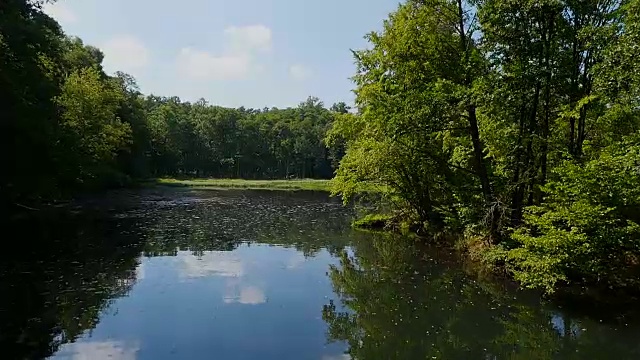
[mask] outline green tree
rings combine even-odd
[[[527,208],[524,225],[513,234],[514,243],[495,252],[500,257],[504,257],[509,268],[518,279],[527,286],[544,288],[553,293],[559,284],[587,284],[602,288],[636,288],[639,270],[636,261],[640,244],[637,210],[640,206],[640,194],[637,189],[640,159],[638,155],[639,133],[639,118],[633,93],[638,88],[635,83],[634,56],[628,55],[632,39],[637,36],[638,2],[633,1],[621,8],[618,31],[612,32],[606,28],[599,31],[610,35],[609,41],[596,46],[602,52],[589,55],[602,60],[591,65],[593,70],[587,76],[593,87],[574,109],[562,115],[572,118],[588,130],[583,136],[578,136],[579,142],[569,158],[553,167],[550,182],[541,188],[547,195],[541,205]]]
[[[382,32],[367,35],[372,48],[355,52],[357,71],[355,77],[358,114],[337,114],[325,142],[331,147],[347,146],[336,175],[334,191],[349,200],[365,182],[384,186],[392,203],[418,225],[444,227],[501,243],[491,260],[506,260],[510,270],[523,282],[552,291],[559,280],[625,287],[635,272],[636,225],[637,195],[631,185],[636,181],[639,120],[636,44],[638,40],[639,1],[536,1],[514,0],[450,1],[408,0],[387,18]],[[624,197],[626,202],[612,202],[606,196]],[[616,266],[604,266],[615,258]]]
[[[52,179],[55,172],[55,162],[52,156],[56,139],[55,105],[52,99],[58,94],[61,81],[60,75],[61,51],[60,40],[62,32],[58,24],[42,12],[37,3],[23,0],[7,0],[0,3],[0,98],[2,102],[2,116],[0,120],[0,141],[4,158],[0,179],[0,201],[2,206],[12,203],[33,200],[41,195],[55,193],[55,183]]]
[[[336,177],[336,191],[347,196],[351,195],[359,182],[374,181],[390,187],[393,196],[397,197],[416,213],[419,222],[442,223],[444,217],[456,212],[451,205],[463,199],[469,201],[481,196],[484,204],[481,208],[490,209],[494,201],[493,189],[483,146],[479,136],[476,102],[473,93],[473,85],[484,70],[484,61],[476,47],[474,17],[467,4],[459,1],[408,1],[389,17],[382,33],[372,33],[367,36],[373,49],[355,52],[359,72],[355,75],[357,102],[362,120],[354,121],[355,117],[343,117],[343,123],[337,126],[342,132],[356,135],[349,138],[347,152]],[[491,222],[496,222],[495,215],[490,215]]]
[[[119,172],[115,166],[118,153],[127,150],[131,140],[131,128],[129,124],[123,123],[117,115],[118,108],[122,100],[122,94],[109,82],[105,82],[101,77],[99,71],[94,68],[88,68],[73,73],[68,77],[56,102],[62,108],[61,121],[61,148],[67,150],[60,154],[58,168],[62,178],[71,185],[80,185],[93,186],[112,179]]]

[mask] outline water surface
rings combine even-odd
[[[509,284],[481,279],[446,251],[427,247],[416,240],[353,231],[349,226],[354,211],[319,193],[158,190],[114,195],[70,211],[66,210],[15,221],[5,227],[5,244],[0,271],[0,344],[8,359],[138,359],[602,359],[640,359],[640,325],[635,317],[608,310],[586,312],[576,305],[541,303],[537,294],[519,291]]]

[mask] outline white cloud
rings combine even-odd
[[[326,355],[322,357],[322,360],[351,360],[351,356],[348,354],[341,354],[339,355]]]
[[[181,254],[177,257],[182,261],[182,266],[180,269],[180,275],[185,278],[198,278],[215,276],[226,277],[241,277],[244,273],[243,263],[228,252],[209,252],[199,257],[188,254]]]
[[[306,258],[302,253],[298,252],[296,252],[296,254],[287,261],[286,268],[291,270],[292,269],[296,269],[306,262]]]
[[[141,259],[141,261],[139,265],[137,266],[136,271],[136,277],[137,281],[142,281],[145,277],[145,266],[144,259]]]
[[[253,25],[240,27],[232,26],[224,29],[225,41],[225,51],[220,54],[216,54],[203,50],[186,47],[181,49],[177,58],[177,65],[180,73],[194,80],[206,81],[211,80],[240,80],[248,78],[252,74],[264,73],[264,66],[258,62],[257,53],[268,51],[272,48],[272,30],[262,25]]]
[[[290,76],[295,80],[300,81],[308,79],[311,75],[311,73],[309,69],[304,66],[299,64],[295,64],[295,65],[290,66],[289,71]]]
[[[230,51],[235,52],[243,52],[255,50],[264,51],[270,50],[272,45],[272,33],[271,29],[263,25],[251,25],[249,26],[238,27],[234,26],[226,28],[224,32],[228,39],[230,47]]]
[[[78,21],[76,14],[67,6],[61,2],[57,2],[55,3],[47,3],[43,5],[43,11],[47,14],[52,17],[56,20],[62,23],[74,23]]]
[[[266,297],[263,291],[256,287],[252,286],[248,286],[240,289],[240,294],[229,294],[225,295],[224,300],[225,303],[238,303],[248,305],[255,305],[262,304],[266,302]]]
[[[150,60],[150,56],[149,51],[142,41],[131,35],[120,35],[107,41],[101,48],[105,55],[104,65],[108,72],[122,71],[132,73],[137,70],[141,70],[147,66]]]
[[[207,52],[197,50],[190,48],[183,48],[178,57],[178,66],[182,73],[193,79],[202,80],[234,80],[246,78],[251,71],[251,58],[246,55],[231,55],[215,56]]]
[[[96,342],[74,343],[64,345],[58,355],[64,358],[68,358],[74,360],[135,360],[137,357],[137,353],[140,349],[139,344],[130,344],[120,341],[105,341],[103,342]]]

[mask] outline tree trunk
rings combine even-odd
[[[545,80],[544,103],[544,115],[542,127],[542,138],[540,168],[541,166],[539,185],[544,186],[547,180],[548,150],[550,127],[549,123],[551,114],[551,87],[552,73],[550,65],[552,39],[554,31],[554,24],[553,13],[548,23],[549,27],[545,34]],[[535,200],[538,204],[542,202],[544,195],[543,191],[541,189],[537,189],[537,195]]]
[[[570,108],[573,109],[576,105],[579,98],[578,90],[579,91],[578,85],[580,70],[580,63],[581,63],[578,46],[579,46],[578,41],[579,43],[577,32],[578,34],[579,23],[578,16],[574,13],[573,29],[572,52],[572,59],[573,63],[572,70],[570,96]],[[574,117],[570,117],[570,125],[569,153],[575,156],[576,154],[576,136],[575,131],[576,121]]]
[[[521,100],[521,104],[519,126],[519,131],[517,140],[512,183],[515,187],[513,191],[511,202],[511,226],[518,226],[522,217],[521,208],[523,196],[523,190],[520,185],[520,181],[522,169],[522,159],[523,153],[522,149],[526,124],[526,113],[525,96],[523,92]]]
[[[521,127],[521,136],[527,138],[527,149],[522,163],[524,167],[521,173],[529,176],[521,179],[519,173],[515,183],[516,188],[512,200],[512,225],[516,226],[521,222],[523,207],[527,188],[527,184],[531,192],[532,180],[536,176],[534,168],[535,162],[533,158],[533,147],[534,135],[536,131],[537,108],[538,109],[541,86],[540,82],[536,82],[532,108],[529,117],[529,125]],[[521,164],[516,165],[521,167]]]
[[[484,158],[484,153],[482,144],[480,139],[477,119],[476,108],[474,105],[470,105],[468,109],[470,133],[472,139],[476,168],[481,184],[483,193],[486,201],[491,203],[493,200],[493,194]]]
[[[480,139],[476,108],[475,104],[469,103],[467,107],[469,126],[469,130],[473,146],[475,169],[481,184],[485,204],[490,212],[488,217],[490,236],[492,240],[496,240],[498,236],[499,212],[495,210],[494,204],[495,200],[485,161],[483,145]],[[469,57],[469,44],[470,40],[465,31],[464,9],[462,0],[458,0],[458,14],[460,43],[464,58],[463,66],[465,66]],[[472,77],[468,70],[465,76],[465,84],[470,91],[473,83]]]
[[[526,159],[527,163],[527,170],[529,177],[529,188],[528,205],[532,205],[533,199],[533,192],[536,184],[537,172],[536,160],[533,149],[534,141],[537,133],[539,133],[537,124],[538,110],[540,99],[541,84],[538,80],[535,86],[535,90],[532,108],[531,110],[528,137],[528,142]]]

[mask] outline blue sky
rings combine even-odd
[[[59,0],[53,5],[47,5],[44,10],[58,20],[67,34],[79,36],[87,43],[101,48],[105,54],[105,70],[110,73],[120,70],[135,76],[143,92],[166,96],[176,96],[191,102],[203,97],[212,104],[236,107],[242,106],[258,108],[295,106],[309,95],[317,96],[328,105],[338,101],[353,102],[352,84],[349,78],[355,70],[350,49],[365,48],[367,44],[363,37],[368,32],[381,29],[383,19],[399,5],[397,0],[138,0]]]

